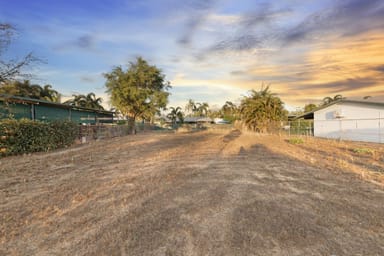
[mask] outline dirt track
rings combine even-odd
[[[9,255],[384,255],[384,189],[380,184],[382,176],[378,175],[373,178],[376,184],[361,179],[361,175],[343,172],[343,168],[361,169],[364,162],[372,169],[382,169],[382,148],[376,148],[377,155],[372,159],[364,155],[353,154],[347,146],[333,146],[326,141],[323,148],[309,140],[302,145],[291,145],[280,137],[243,134],[238,131],[216,132],[179,134],[145,134],[97,142],[61,151],[0,159],[0,254]],[[334,152],[339,152],[340,162],[335,161]]]

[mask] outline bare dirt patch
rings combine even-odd
[[[0,159],[0,254],[9,255],[384,255],[384,213],[383,164],[383,149],[381,145],[352,143],[310,139],[304,139],[304,144],[296,145],[289,144],[284,137],[248,134],[237,131],[207,131],[203,132],[166,134],[145,134],[102,141],[79,147],[61,151]]]

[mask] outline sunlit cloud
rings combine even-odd
[[[384,95],[384,2],[380,0],[361,1],[357,0],[333,1],[329,0],[299,1],[294,0],[266,1],[243,0],[239,2],[231,0],[189,0],[185,1],[167,0],[130,1],[126,0],[96,1],[60,1],[49,6],[43,0],[29,1],[16,0],[0,2],[0,15],[8,22],[17,24],[21,35],[10,54],[33,51],[49,61],[40,70],[40,77],[65,94],[70,94],[75,90],[80,93],[96,92],[106,98],[103,73],[109,72],[115,66],[125,66],[137,56],[141,56],[160,68],[172,85],[170,103],[180,105],[189,98],[220,105],[226,101],[239,99],[246,91],[259,88],[263,82],[271,85],[272,91],[278,94],[287,105],[302,106],[306,103],[319,101],[324,97],[339,94],[346,96]]]

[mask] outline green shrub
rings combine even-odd
[[[12,119],[8,119],[0,121],[0,156],[11,155],[43,151],[47,151],[68,146],[72,144],[78,136],[78,128],[75,123],[67,121],[57,121],[49,123],[29,120],[27,119],[16,120]]]
[[[304,142],[302,138],[294,137],[290,138],[288,140],[289,143],[294,144],[303,144]]]

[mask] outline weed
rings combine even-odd
[[[353,151],[354,153],[363,154],[374,154],[374,150],[367,148],[354,148]]]
[[[288,141],[288,143],[293,144],[303,144],[304,142],[302,138],[294,137],[293,138],[289,138]]]

